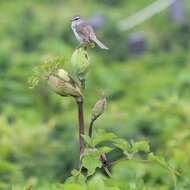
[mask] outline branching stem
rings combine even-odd
[[[106,173],[109,177],[112,177],[111,172],[109,170],[109,164],[105,154],[104,154],[100,156],[100,159],[102,163],[102,167],[103,167]],[[92,137],[93,127],[94,121],[96,120],[91,120],[89,127],[89,129],[88,133],[90,138]]]

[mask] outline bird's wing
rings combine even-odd
[[[86,23],[82,23],[80,24],[76,27],[76,31],[85,41],[90,42],[90,39],[91,41],[93,35],[95,35],[94,32],[93,28],[88,24]]]

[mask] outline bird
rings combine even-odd
[[[96,36],[96,35],[92,26],[89,24],[83,19],[79,16],[73,16],[71,20],[71,27],[74,34],[77,39],[80,43],[81,45],[84,44],[89,44],[93,42],[95,43],[102,49],[108,50],[108,47],[106,46],[101,42],[100,42]]]

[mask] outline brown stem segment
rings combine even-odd
[[[78,110],[78,114],[79,128],[79,135],[80,151],[80,160],[82,159],[84,151],[85,146],[84,144],[84,140],[82,136],[83,134],[84,136],[84,120],[83,105],[83,98],[79,98],[75,101],[77,101]]]

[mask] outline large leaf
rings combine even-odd
[[[125,155],[128,155],[129,149],[130,151],[130,146],[128,142],[126,140],[119,138],[115,140],[114,145],[118,148],[122,150]]]
[[[101,162],[99,158],[99,157],[96,156],[92,154],[88,154],[90,155],[87,155],[83,158],[82,163],[83,167],[84,167],[88,170],[88,174],[86,175],[90,176],[94,174],[96,169],[96,168],[100,167],[99,168],[101,167]]]
[[[104,177],[100,175],[95,175],[90,181],[89,179],[88,186],[88,190],[107,190],[106,186],[105,188]]]
[[[94,138],[93,137],[92,144],[93,146],[97,146],[96,145],[101,143],[104,142],[108,141],[112,141],[118,137],[114,134],[112,133],[107,133],[105,134],[101,134],[97,136]]]
[[[113,149],[113,148],[106,146],[104,146],[97,149],[97,155],[99,155],[99,156],[103,154],[106,154],[112,151]]]
[[[65,182],[65,184],[69,184],[74,183],[82,185],[85,185],[86,178],[84,177],[86,176],[84,176],[81,174],[77,176],[72,176],[68,178],[67,179]]]

